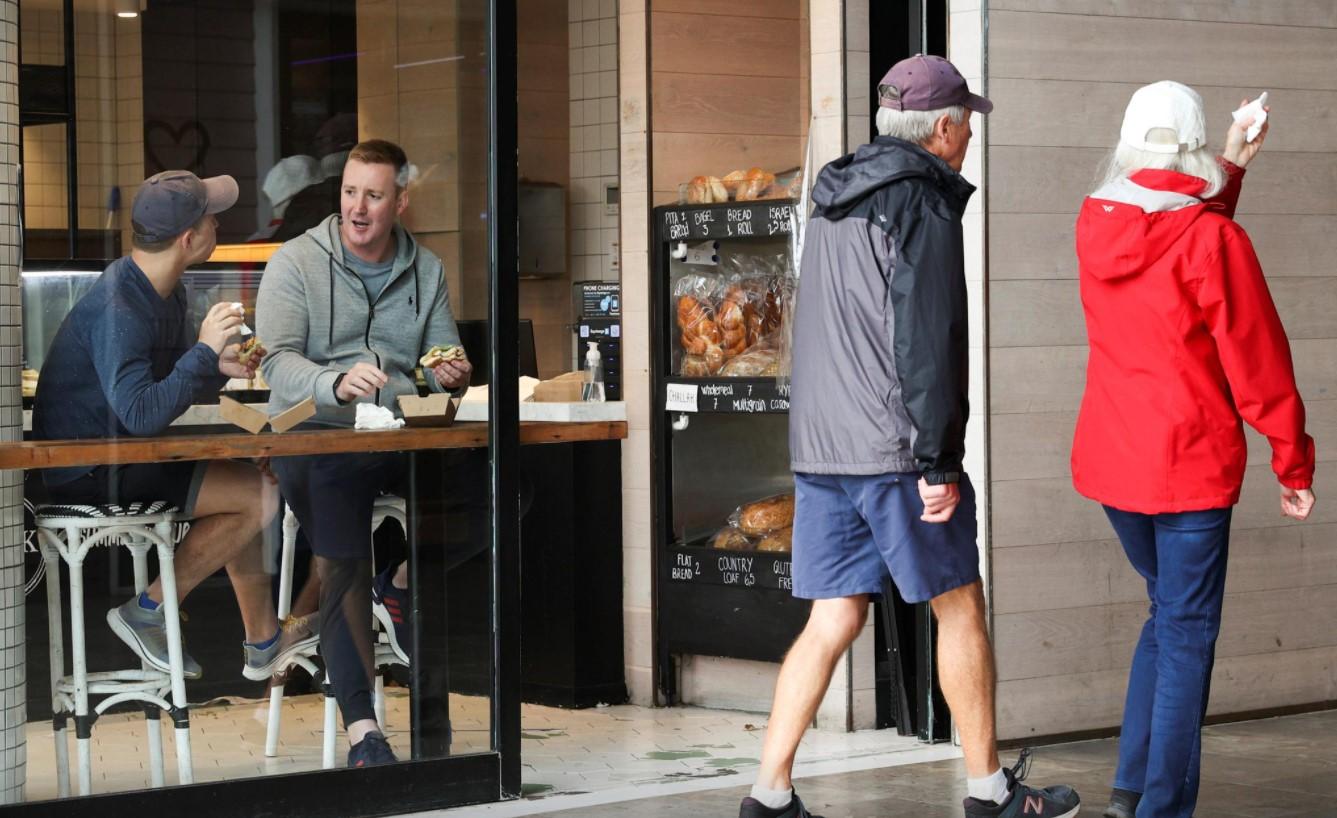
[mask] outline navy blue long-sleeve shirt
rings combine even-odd
[[[180,283],[167,298],[161,297],[132,258],[126,255],[111,264],[64,319],[48,351],[41,371],[33,415],[33,438],[45,440],[158,435],[202,396],[216,394],[228,378],[220,374],[218,354],[197,339],[189,318],[186,294]],[[46,485],[61,485],[90,472],[90,466],[48,470],[43,474]]]

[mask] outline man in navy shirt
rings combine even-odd
[[[165,171],[146,180],[137,193],[132,208],[132,253],[113,262],[64,319],[47,354],[33,413],[33,436],[37,439],[76,439],[159,435],[194,403],[214,397],[229,377],[251,378],[265,352],[261,348],[243,365],[234,339],[244,322],[239,305],[220,303],[210,309],[195,337],[181,280],[186,268],[208,259],[216,244],[217,214],[236,202],[239,188],[230,175],[202,180],[187,171]],[[174,559],[178,596],[182,600],[203,580],[225,566],[234,587],[246,631],[244,677],[257,680],[268,678],[281,660],[315,642],[317,636],[303,628],[279,629],[270,591],[270,578],[262,563],[260,531],[274,518],[279,503],[274,481],[251,464],[231,461],[107,465],[46,470],[42,476],[52,502],[90,504],[167,501],[193,522]],[[145,592],[108,612],[108,624],[143,660],[160,669],[169,669],[161,581],[155,581]],[[203,671],[187,654],[184,658],[186,678],[198,678]]]

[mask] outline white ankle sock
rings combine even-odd
[[[984,778],[968,778],[967,781],[969,797],[984,801],[991,801],[1001,805],[1008,800],[1010,793],[1006,776],[1000,767],[991,775]]]
[[[753,786],[750,795],[754,799],[770,809],[783,809],[791,803],[793,796],[793,787],[782,790],[773,790],[765,788],[758,784]]]

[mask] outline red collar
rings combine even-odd
[[[1174,171],[1154,169],[1142,169],[1131,175],[1129,179],[1140,186],[1151,189],[1199,197],[1206,185],[1203,179]]]

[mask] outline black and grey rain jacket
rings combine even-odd
[[[968,415],[968,321],[962,245],[962,213],[975,188],[941,160],[916,145],[890,137],[881,137],[822,168],[813,192],[815,206],[806,229],[794,328],[789,440],[793,471],[823,474],[870,474],[919,471],[931,485],[960,480]]]

